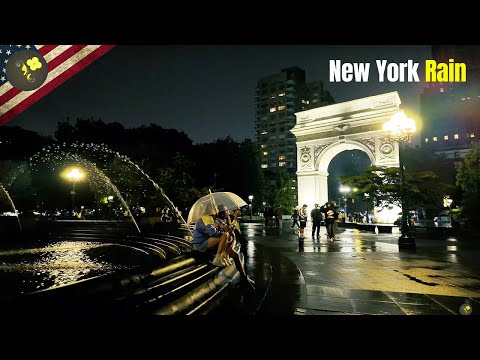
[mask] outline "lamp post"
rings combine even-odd
[[[248,198],[250,202],[249,207],[250,205],[250,220],[252,220],[252,209],[253,195],[249,195]]]
[[[368,205],[369,197],[370,197],[369,193],[364,193],[364,197],[366,205],[366,212],[367,224],[371,223],[370,222],[370,217]]]
[[[450,224],[451,226],[452,222],[451,205],[453,201],[454,200],[450,198],[450,195],[445,195],[443,199],[443,206],[446,208],[448,208],[448,213]]]
[[[348,214],[347,209],[347,199],[346,194],[351,192],[352,189],[348,186],[341,185],[339,189],[340,192],[342,193],[344,202],[344,208],[346,216]]]
[[[67,179],[72,182],[72,189],[71,193],[72,197],[72,216],[74,215],[75,207],[75,198],[76,190],[75,192],[76,182],[82,180],[85,176],[86,175],[77,168],[72,168],[66,175]]]
[[[443,206],[450,209],[450,207],[453,201],[450,197],[450,195],[445,195],[443,199]]]
[[[405,193],[405,177],[402,153],[403,143],[411,141],[412,134],[416,131],[416,125],[414,120],[406,116],[404,112],[400,111],[392,115],[391,119],[383,125],[383,129],[387,134],[391,140],[398,142],[399,152],[399,169],[400,191],[402,210],[402,216],[401,235],[398,241],[399,247],[408,248],[412,248],[416,247],[415,237],[410,234],[409,213],[409,209]]]

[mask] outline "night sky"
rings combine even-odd
[[[171,128],[183,131],[196,143],[209,142],[229,136],[240,142],[246,138],[254,139],[254,90],[260,77],[276,73],[285,67],[298,66],[306,71],[306,82],[322,80],[337,103],[397,90],[402,101],[401,107],[412,117],[419,112],[419,95],[422,91],[424,60],[431,58],[431,45],[233,45],[206,45],[186,46],[164,45],[119,45],[85,69],[54,90],[8,123],[51,136],[59,122],[69,117],[74,120],[78,117],[100,119],[106,122],[118,122],[129,128],[154,123],[166,128]],[[378,83],[375,59],[385,59],[392,62],[405,62],[410,59],[420,63],[418,72],[421,82],[405,83]],[[370,81],[366,83],[329,83],[329,59],[339,59],[343,62],[371,62]]]

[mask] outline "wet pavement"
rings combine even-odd
[[[254,295],[249,292],[243,296],[254,298],[251,314],[263,316],[316,315],[459,315],[480,314],[480,243],[473,241],[463,241],[454,237],[443,240],[427,239],[417,239],[417,248],[413,250],[398,249],[398,234],[378,234],[352,229],[339,229],[335,242],[327,241],[325,228],[321,227],[320,240],[310,238],[312,228],[305,228],[304,246],[299,246],[297,230],[290,229],[291,222],[284,221],[281,227],[266,227],[261,223],[242,223],[242,243],[248,273],[256,280],[257,288]],[[245,311],[248,301],[236,303],[225,301],[224,307],[235,306],[238,311]]]

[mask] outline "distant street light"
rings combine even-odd
[[[399,150],[399,167],[400,189],[402,208],[402,220],[401,231],[402,235],[400,236],[398,241],[399,247],[405,247],[407,248],[416,247],[415,237],[410,234],[409,213],[409,209],[405,193],[405,177],[402,156],[403,143],[411,141],[412,134],[416,131],[416,125],[414,120],[406,116],[403,111],[393,114],[390,120],[384,124],[383,129],[387,134],[391,140],[398,142]]]
[[[67,179],[72,182],[72,189],[71,193],[72,197],[72,216],[74,215],[75,209],[75,196],[76,192],[75,190],[76,184],[77,182],[82,180],[85,176],[86,175],[77,168],[72,168],[66,175]]]
[[[451,205],[453,201],[450,197],[450,195],[445,195],[443,199],[443,206],[449,208],[450,208]]]
[[[364,197],[366,204],[366,211],[367,223],[370,223],[370,217],[368,205],[369,197],[370,197],[369,193],[364,193]]]
[[[253,197],[254,197],[253,195],[249,195],[248,197],[250,204],[249,203],[250,211],[250,220],[252,220],[252,207]]]
[[[446,208],[448,208],[448,214],[450,222],[451,225],[452,223],[452,216],[451,207],[450,207],[453,201],[454,200],[450,198],[450,195],[445,195],[443,199],[443,206]]]
[[[342,194],[344,203],[344,210],[346,215],[348,214],[347,211],[347,199],[346,194],[351,192],[352,189],[348,186],[341,185],[339,189],[339,190]]]

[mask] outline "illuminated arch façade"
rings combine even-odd
[[[392,167],[399,167],[398,143],[390,141],[383,130],[383,124],[389,120],[394,113],[399,111],[401,101],[397,92],[392,92],[317,108],[296,113],[297,123],[291,131],[297,138],[297,170],[298,204],[307,204],[311,210],[315,203],[323,204],[328,201],[328,167],[332,159],[338,154],[346,150],[360,150],[366,153],[370,159],[372,165]]]

